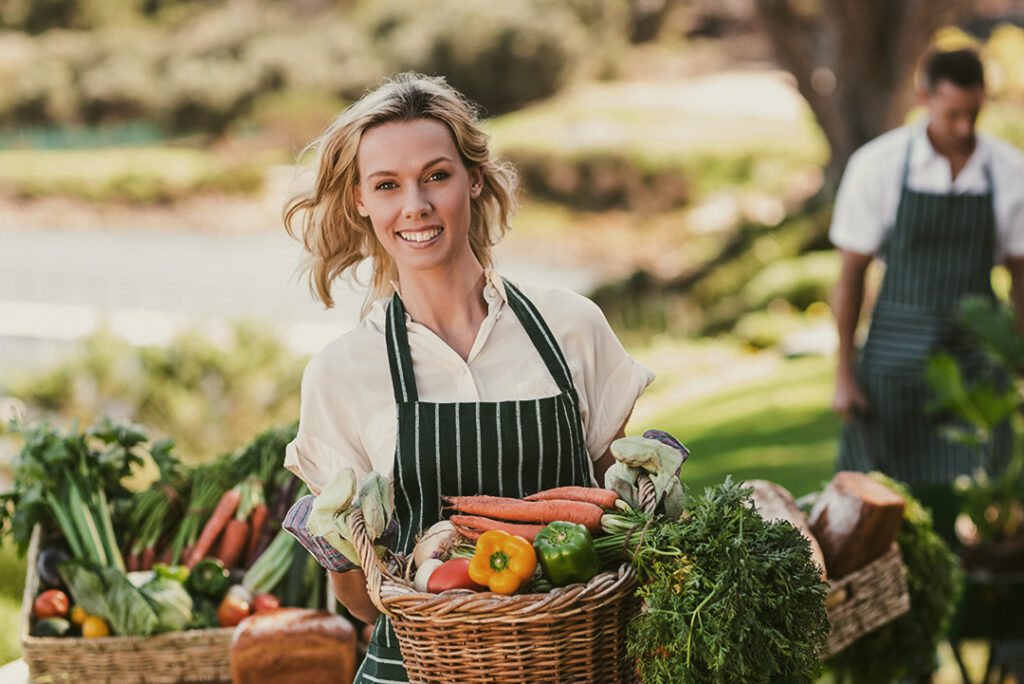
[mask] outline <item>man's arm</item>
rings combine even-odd
[[[1018,335],[1024,335],[1024,257],[1007,257],[1006,265],[1011,276],[1010,301],[1013,307],[1015,316],[1015,325]]]
[[[834,292],[832,305],[835,316],[839,341],[837,379],[832,409],[845,420],[850,420],[857,411],[867,411],[868,402],[855,377],[853,365],[854,349],[854,338],[863,305],[865,273],[873,257],[869,254],[863,254],[840,249],[839,253],[842,261],[839,281]]]

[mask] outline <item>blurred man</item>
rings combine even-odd
[[[983,454],[943,438],[938,421],[925,410],[931,396],[924,375],[929,355],[944,349],[958,360],[969,382],[990,371],[990,365],[958,328],[955,321],[960,301],[967,295],[993,296],[990,282],[992,265],[1005,262],[1012,276],[1011,296],[1020,328],[1024,314],[1024,154],[1006,142],[975,132],[975,123],[985,100],[983,68],[977,54],[970,50],[931,53],[924,61],[919,98],[928,115],[921,121],[889,132],[861,147],[850,159],[839,189],[829,236],[842,257],[842,268],[833,303],[840,341],[838,371],[833,407],[843,420],[838,469],[879,470],[909,484],[916,495],[934,510],[936,529],[950,540],[956,512],[950,482],[960,474],[973,473],[980,465],[996,473],[1005,467],[1011,444],[1008,424],[996,433]],[[876,256],[886,261],[886,269],[864,348],[855,367],[854,334],[861,313],[866,269]]]

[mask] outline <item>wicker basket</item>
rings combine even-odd
[[[894,543],[888,552],[860,569],[836,580],[832,580],[827,604],[827,614],[833,628],[827,641],[827,655],[834,655],[857,639],[908,612],[910,608],[910,602],[902,559],[898,545]]]
[[[20,637],[22,654],[33,682],[108,682],[122,684],[134,682],[157,683],[184,682],[231,682],[229,649],[233,628],[228,628],[175,632],[149,637],[110,637],[89,639],[73,637],[34,637],[29,634],[32,608],[39,586],[36,564],[40,543],[40,531],[38,527],[33,532],[29,551],[26,583],[23,600]]]

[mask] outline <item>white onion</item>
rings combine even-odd
[[[453,524],[447,520],[443,520],[436,523],[426,530],[417,542],[413,552],[413,561],[416,567],[420,567],[427,560],[440,557],[448,544],[456,538],[457,532]]]
[[[428,583],[431,576],[436,569],[442,565],[444,561],[437,558],[430,558],[419,565],[415,575],[413,585],[416,590],[420,592],[427,592]]]

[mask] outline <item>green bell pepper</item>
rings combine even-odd
[[[170,565],[163,563],[157,563],[153,565],[153,569],[157,576],[176,581],[183,585],[187,582],[190,572],[187,566],[183,565]]]
[[[207,597],[218,600],[223,597],[230,585],[230,574],[221,561],[214,558],[205,558],[197,563],[192,569],[187,578],[185,585],[190,594]]]
[[[536,535],[534,543],[545,576],[556,586],[586,582],[600,572],[601,564],[596,547],[588,530],[582,525],[565,521],[556,521],[548,524]]]

